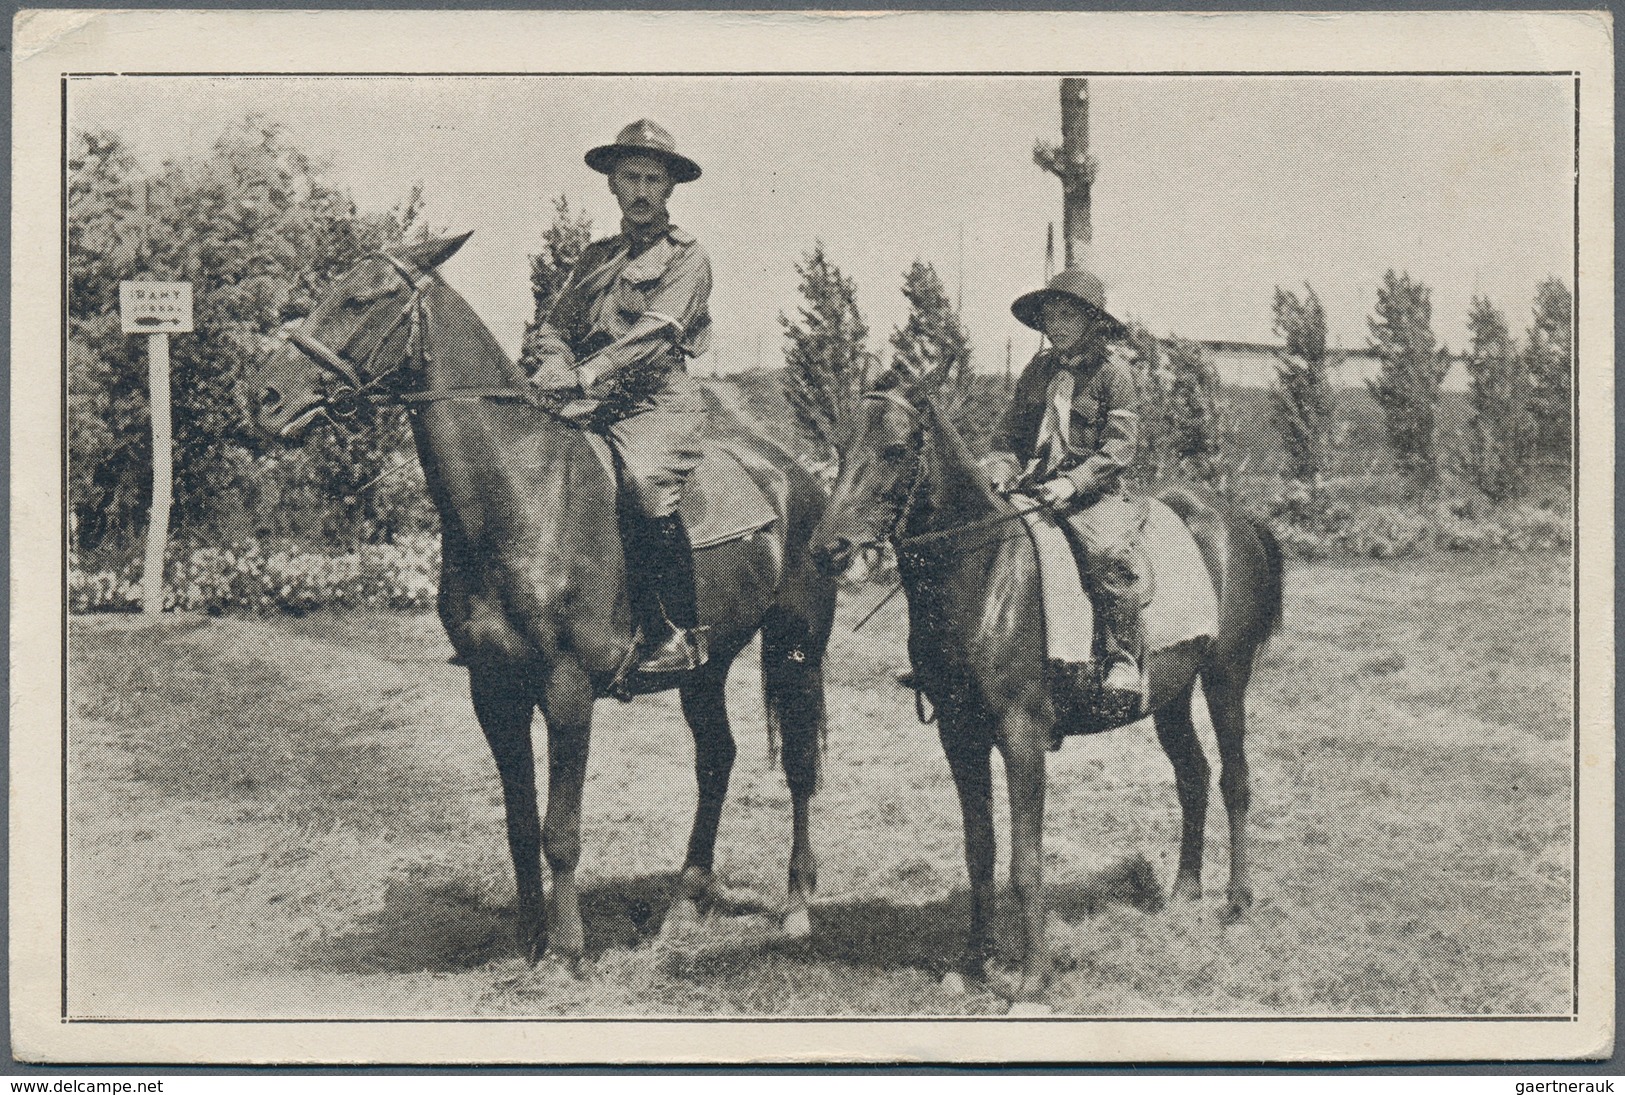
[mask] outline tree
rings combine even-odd
[[[1141,324],[1130,320],[1124,346],[1129,367],[1135,381],[1138,401],[1139,431],[1138,457],[1131,473],[1147,489],[1155,489],[1176,466],[1177,459],[1172,450],[1173,429],[1170,411],[1170,390],[1173,376],[1166,369],[1161,341]]]
[[[1467,364],[1470,380],[1469,394],[1473,412],[1464,468],[1472,481],[1492,502],[1500,502],[1516,494],[1524,483],[1536,436],[1536,423],[1530,411],[1530,387],[1526,357],[1519,353],[1510,336],[1505,317],[1487,298],[1475,296],[1468,319],[1471,341]]]
[[[838,453],[843,425],[852,420],[877,359],[867,346],[868,329],[855,300],[855,283],[826,257],[821,241],[796,266],[804,303],[795,322],[781,314],[779,320],[785,331],[785,393],[800,430],[821,461]]]
[[[1224,476],[1221,461],[1223,424],[1218,407],[1218,376],[1202,344],[1171,335],[1165,346],[1167,447],[1180,476],[1216,486]]]
[[[543,324],[551,315],[555,302],[574,270],[582,253],[591,241],[592,222],[584,211],[573,211],[565,195],[553,200],[555,216],[553,222],[543,233],[543,250],[530,257],[531,270],[530,279],[534,302],[533,318],[526,324],[520,363],[529,372],[535,369],[534,344],[537,333]]]
[[[939,373],[942,377],[938,391],[941,408],[956,425],[972,452],[984,452],[995,422],[1003,407],[999,386],[975,375],[972,365],[972,348],[961,317],[947,295],[939,276],[931,263],[915,261],[905,275],[902,291],[910,309],[904,324],[890,335],[893,365],[917,375]]]
[[[1326,471],[1335,404],[1327,373],[1326,320],[1323,308],[1312,287],[1307,286],[1304,298],[1277,287],[1273,305],[1275,334],[1283,344],[1277,351],[1276,385],[1272,394],[1272,416],[1278,428],[1287,461],[1287,475],[1307,484],[1317,484]]]
[[[1437,347],[1431,325],[1431,290],[1405,273],[1388,270],[1379,291],[1374,316],[1368,318],[1372,351],[1382,362],[1379,376],[1366,384],[1382,410],[1388,443],[1402,472],[1416,489],[1428,489],[1438,482],[1439,472],[1434,432],[1439,393],[1449,365],[1448,351]]]
[[[306,315],[334,277],[365,256],[402,240],[422,208],[417,190],[388,214],[363,215],[274,124],[252,117],[223,135],[206,157],[143,170],[118,134],[76,133],[69,160],[69,381],[70,499],[76,548],[118,554],[133,549],[147,520],[151,450],[144,342],[120,333],[116,303],[118,281],[137,278],[192,281],[196,332],[174,338],[171,351],[175,457],[173,525],[177,541],[239,539],[264,529],[334,538],[387,539],[407,519],[400,495],[357,493],[408,440],[398,413],[365,434],[320,436],[299,454],[272,453],[248,423],[247,372],[272,345],[275,330]]]
[[[1559,278],[1549,277],[1537,286],[1532,319],[1525,338],[1526,369],[1531,381],[1530,409],[1537,425],[1537,444],[1544,455],[1566,462],[1570,455],[1572,430],[1572,296],[1566,284]]]

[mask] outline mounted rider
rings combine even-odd
[[[527,340],[523,360],[532,367],[531,382],[542,391],[583,397],[593,409],[589,424],[609,440],[621,474],[622,534],[627,556],[628,586],[637,632],[633,653],[639,673],[660,674],[694,669],[707,660],[706,636],[698,626],[692,546],[678,507],[682,488],[701,458],[701,437],[709,411],[706,397],[687,370],[686,360],[707,351],[711,325],[708,302],[713,280],[707,253],[694,237],[670,222],[666,205],[675,185],[700,178],[700,165],[677,152],[671,134],[653,121],[639,120],[622,129],[613,143],[586,152],[585,164],[606,176],[623,214],[620,233],[586,247],[550,312]]]
[[[1137,705],[1142,697],[1141,654],[1141,595],[1144,581],[1138,544],[1139,512],[1124,495],[1121,478],[1135,458],[1139,425],[1134,377],[1128,364],[1112,351],[1128,329],[1106,310],[1104,283],[1090,271],[1074,265],[1053,277],[1044,289],[1024,294],[1012,304],[1012,313],[1024,324],[1045,333],[1052,345],[1036,355],[1019,377],[1011,403],[992,440],[991,452],[984,464],[996,490],[1006,491],[1030,486],[1043,501],[1068,515],[1066,522],[1083,557],[1085,574],[1101,625],[1104,675],[1101,686],[1108,703]]]

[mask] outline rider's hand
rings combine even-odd
[[[542,391],[573,391],[581,388],[577,372],[572,363],[561,357],[551,356],[542,358],[539,365],[529,378],[532,386]]]
[[[1019,468],[1010,460],[997,457],[991,457],[983,461],[983,467],[991,488],[996,493],[1007,494],[1013,489],[1019,477]]]
[[[1071,480],[1064,476],[1058,476],[1043,482],[1037,490],[1044,504],[1051,506],[1062,506],[1073,498],[1077,493],[1077,487]]]

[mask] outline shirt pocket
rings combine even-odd
[[[648,310],[648,304],[669,264],[671,250],[668,243],[662,242],[626,265],[617,279],[616,296],[617,308],[629,319],[634,319]]]
[[[1101,402],[1095,393],[1085,390],[1079,390],[1074,396],[1072,403],[1072,413],[1074,425],[1094,427],[1101,413]]]

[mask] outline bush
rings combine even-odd
[[[1396,558],[1441,551],[1515,550],[1520,551],[1567,549],[1572,541],[1570,516],[1554,509],[1527,504],[1481,506],[1469,501],[1407,501],[1366,497],[1371,487],[1388,485],[1362,481],[1346,481],[1318,491],[1291,479],[1252,492],[1245,505],[1250,515],[1268,522],[1289,555],[1304,559],[1344,557]]]

